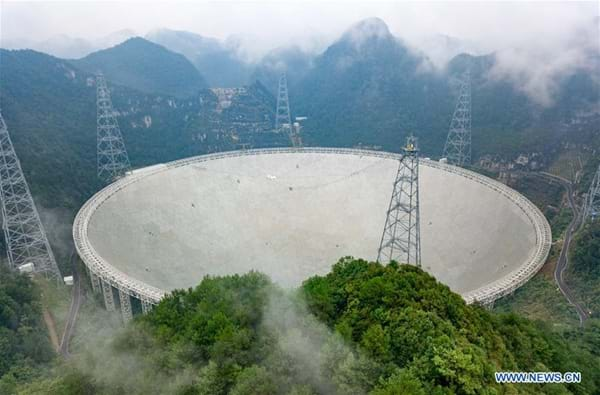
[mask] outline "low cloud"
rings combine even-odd
[[[590,20],[588,24],[575,29],[566,36],[556,37],[549,43],[533,47],[524,47],[508,48],[495,52],[495,62],[490,74],[492,78],[508,80],[519,90],[523,92],[540,105],[549,106],[553,104],[562,82],[567,78],[580,71],[588,72],[594,76],[600,71],[600,32],[596,21]]]
[[[164,2],[149,3],[140,1],[104,2],[91,1],[79,3],[4,3],[2,15],[2,44],[15,47],[19,41],[26,46],[34,42],[46,42],[53,37],[64,35],[93,42],[114,32],[129,28],[142,35],[153,29],[163,27],[194,32],[204,36],[217,38],[248,62],[256,62],[274,48],[297,45],[304,51],[317,54],[323,51],[351,26],[366,18],[379,18],[387,24],[391,33],[417,50],[426,54],[438,70],[442,70],[452,57],[463,52],[477,55],[495,53],[496,63],[490,77],[509,81],[541,105],[550,105],[553,101],[557,88],[564,79],[581,69],[597,71],[600,50],[599,11],[596,2],[405,2],[397,3],[387,2],[313,3],[309,1],[276,3]],[[383,31],[374,23],[375,33]]]

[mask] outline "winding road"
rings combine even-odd
[[[572,184],[569,180],[549,173],[541,172],[539,176],[552,179],[560,183],[565,189],[567,193],[569,205],[573,213],[573,217],[566,230],[564,236],[563,246],[555,268],[554,275],[555,280],[561,292],[567,300],[575,309],[578,315],[581,327],[584,323],[589,317],[589,314],[575,299],[572,292],[563,279],[563,274],[568,265],[568,259],[569,250],[573,235],[579,227],[582,217],[581,213],[574,201],[574,196]]]

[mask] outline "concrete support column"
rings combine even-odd
[[[131,305],[131,302],[129,294],[120,290],[119,291],[119,297],[123,321],[126,322],[130,321],[133,317]]]
[[[101,283],[104,300],[106,309],[111,312],[116,310],[115,306],[114,295],[113,297],[112,287],[109,283],[103,280],[102,279]]]
[[[92,272],[93,271],[88,270],[91,282],[92,288],[94,293],[98,293],[101,292],[101,288],[100,281],[97,275]]]
[[[142,309],[142,313],[145,314],[152,310],[152,305],[150,302],[143,300],[141,300]]]

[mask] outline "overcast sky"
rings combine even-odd
[[[599,76],[598,59],[600,52],[600,2],[467,2],[447,1],[443,2],[297,1],[113,1],[29,2],[1,0],[1,43],[14,48],[14,41],[41,41],[62,34],[91,40],[98,39],[118,30],[129,29],[142,36],[152,29],[165,28],[189,31],[222,39],[233,36],[241,41],[242,56],[250,60],[257,60],[270,49],[295,43],[310,51],[322,51],[346,29],[359,20],[370,17],[379,17],[387,23],[392,33],[425,52],[440,70],[455,53],[426,38],[438,33],[457,38],[468,45],[460,50],[478,54],[496,52],[496,62],[490,77],[508,79],[542,105],[550,104],[560,82],[577,70],[586,68]]]
[[[325,2],[297,1],[248,2],[221,1],[217,2],[187,1],[115,1],[27,2],[1,0],[2,40],[28,39],[38,41],[60,34],[86,38],[100,37],[121,29],[132,29],[141,36],[153,29],[163,27],[190,31],[223,39],[231,35],[250,37],[255,51],[282,45],[294,41],[309,45],[318,38],[317,42],[332,40],[351,24],[366,17],[377,16],[385,20],[394,34],[410,39],[418,36],[441,33],[472,41],[487,48],[518,46],[537,38],[547,40],[567,34],[599,13],[598,2],[576,3],[558,3],[536,2],[529,3],[497,2],[369,2],[329,1]]]

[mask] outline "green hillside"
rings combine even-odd
[[[575,70],[573,74],[557,82],[557,90],[552,103],[545,107],[538,104],[518,85],[506,79],[498,78],[494,70],[495,54],[480,56],[460,55],[455,57],[444,70],[437,70],[424,55],[411,49],[404,43],[392,35],[382,20],[374,18],[362,21],[351,28],[320,55],[315,58],[309,71],[291,87],[290,99],[297,113],[308,116],[305,141],[313,145],[342,146],[379,146],[386,150],[398,151],[409,132],[419,136],[423,155],[437,157],[441,155],[455,104],[459,76],[469,66],[472,72],[472,124],[473,158],[476,161],[485,154],[513,160],[518,154],[535,152],[549,154],[567,140],[579,139],[581,134],[589,133],[591,126],[582,127],[584,114],[593,114],[600,100],[600,84],[589,70]],[[290,79],[298,78],[291,72]]]
[[[60,263],[64,263],[70,252],[71,239],[69,227],[76,212],[87,199],[101,187],[96,176],[96,92],[93,74],[80,70],[68,61],[33,51],[14,51],[0,50],[0,107],[33,195]],[[190,98],[182,99],[172,96],[145,93],[108,81],[114,107],[118,114],[118,120],[133,167],[140,167],[206,153],[236,149],[245,143],[253,147],[285,146],[289,143],[284,135],[271,133],[274,99],[258,82],[234,97],[230,106],[222,111],[217,111],[217,98],[212,91],[203,88]]]
[[[454,100],[444,78],[436,73],[419,72],[422,59],[415,56],[389,32],[384,22],[377,19],[364,21],[353,27],[314,61],[314,66],[300,82],[294,86],[290,94],[297,113],[308,116],[306,143],[330,146],[353,146],[359,144],[382,146],[386,150],[398,151],[409,133],[417,134],[426,154],[440,150],[446,135]]]
[[[596,394],[600,387],[599,356],[592,351],[600,338],[600,326],[590,326],[583,330],[558,335],[541,323],[535,323],[513,314],[495,314],[481,307],[466,305],[461,297],[418,268],[392,264],[387,266],[345,257],[337,263],[328,275],[311,277],[295,292],[284,291],[273,285],[267,277],[258,273],[205,279],[194,289],[176,291],[155,307],[151,313],[133,322],[113,340],[89,338],[90,348],[56,370],[55,375],[19,385],[20,393],[109,394],[293,394]],[[494,371],[582,371],[582,384],[511,385],[495,383]]]
[[[210,87],[239,87],[245,84],[251,71],[250,64],[242,60],[237,53],[235,45],[228,45],[216,39],[185,31],[165,29],[158,29],[147,34],[145,38],[163,46],[175,52],[183,54],[200,72],[205,78]]]
[[[592,317],[600,318],[600,221],[596,221],[587,223],[575,239],[575,244],[571,252],[571,258],[572,262],[569,268],[567,276],[567,281],[577,298],[581,301]]]
[[[178,97],[186,97],[195,95],[202,89],[208,86],[197,70],[183,55],[172,52],[161,46],[150,42],[137,36],[128,40],[114,47],[93,53],[81,59],[72,61],[75,66],[90,73],[103,72],[108,80],[121,85],[127,86],[145,93],[157,93],[170,95]]]
[[[41,370],[56,357],[51,347],[43,321],[41,313],[40,290],[28,277],[9,270],[3,263],[0,267],[0,394],[10,394],[16,383],[31,381],[38,377]]]

